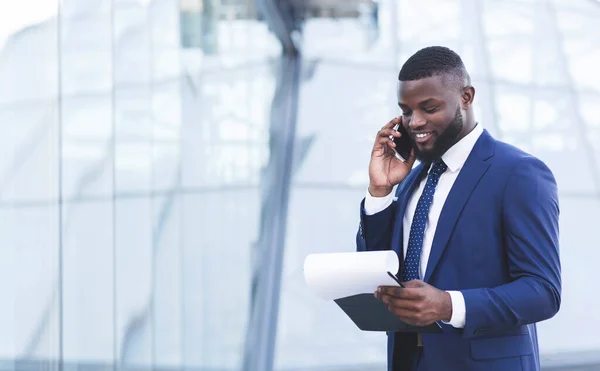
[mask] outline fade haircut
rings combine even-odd
[[[447,47],[439,46],[432,46],[421,49],[414,54],[403,64],[398,77],[399,81],[412,81],[434,76],[442,76],[442,81],[446,87],[454,87],[460,89],[471,84],[470,77],[459,55]]]

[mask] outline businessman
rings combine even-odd
[[[553,174],[542,161],[510,145],[495,139],[476,121],[473,109],[475,90],[461,58],[449,48],[435,46],[419,50],[406,61],[399,74],[398,103],[403,115],[392,120],[378,132],[372,152],[369,167],[370,185],[361,206],[357,247],[358,251],[395,250],[400,261],[399,277],[404,287],[380,287],[374,294],[390,311],[409,324],[422,326],[437,322],[442,328],[442,333],[388,333],[388,371],[538,371],[540,367],[536,323],[551,318],[558,312],[561,301],[561,268],[559,258],[558,204],[557,187]],[[413,151],[405,163],[395,156],[395,144],[391,138],[403,135],[392,128],[397,124],[404,125]]]

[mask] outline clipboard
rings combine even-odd
[[[430,325],[421,327],[409,325],[388,310],[386,305],[373,295],[379,286],[395,286],[404,287],[400,279],[390,272],[397,272],[399,268],[399,260],[396,252],[392,250],[384,251],[371,251],[317,254],[311,254],[305,259],[304,268],[304,276],[308,287],[318,294],[321,298],[335,302],[360,330],[369,331],[437,333],[443,332],[441,325],[437,322]]]
[[[360,330],[365,331],[407,332],[434,333],[442,333],[441,326],[436,322],[430,325],[421,327],[409,325],[402,321],[394,314],[389,311],[384,303],[379,300],[372,294],[359,294],[343,298],[335,299],[334,301],[354,323]]]

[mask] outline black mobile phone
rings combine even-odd
[[[411,153],[412,147],[412,141],[411,141],[408,133],[405,128],[402,124],[396,124],[393,129],[400,132],[403,135],[400,137],[393,137],[393,142],[397,145],[394,149],[396,153],[396,157],[405,162],[409,159]]]

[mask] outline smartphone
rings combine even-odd
[[[394,148],[397,159],[398,158],[405,163],[409,158],[411,153],[412,147],[412,141],[411,141],[408,133],[405,128],[402,124],[396,124],[393,129],[400,132],[403,135],[400,137],[390,137],[396,145],[396,148]]]

